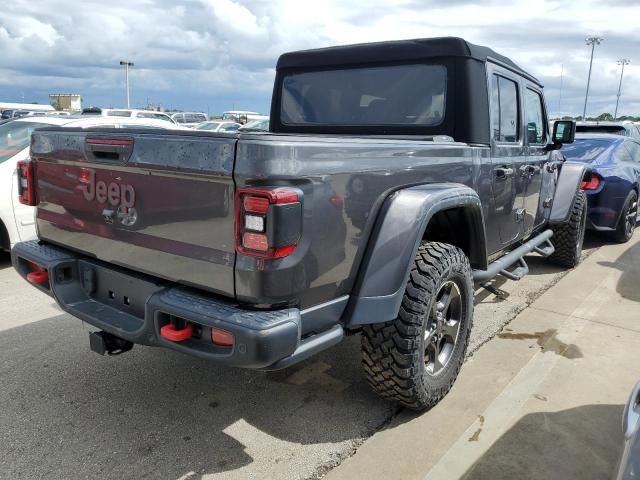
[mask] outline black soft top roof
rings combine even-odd
[[[277,63],[277,69],[295,69],[375,63],[414,61],[440,57],[461,57],[472,58],[483,62],[492,59],[540,84],[537,79],[522,69],[508,58],[501,55],[489,48],[472,44],[461,38],[451,37],[404,40],[357,44],[291,52],[281,55]]]

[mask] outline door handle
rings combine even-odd
[[[497,179],[504,179],[512,176],[514,172],[512,168],[504,167],[500,167],[495,170]]]

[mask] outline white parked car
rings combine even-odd
[[[194,128],[198,130],[203,130],[215,132],[236,132],[242,125],[238,123],[229,121],[208,121],[197,124]]]
[[[183,129],[171,122],[162,120],[137,118],[90,116],[85,117],[73,116],[65,117],[49,116],[39,116],[16,119],[0,125],[0,249],[8,250],[17,242],[36,238],[34,216],[35,208],[21,204],[18,200],[16,167],[17,162],[28,158],[31,133],[38,128],[48,126],[57,126],[83,128],[95,127]]]
[[[82,116],[87,116],[92,115],[114,117],[141,118],[163,120],[178,124],[167,114],[162,112],[150,110],[130,109],[106,109],[95,107],[82,109]]]

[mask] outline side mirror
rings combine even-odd
[[[554,145],[560,145],[564,144],[573,143],[575,138],[576,130],[576,122],[572,120],[559,120],[554,122],[552,139]]]

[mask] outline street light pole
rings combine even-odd
[[[560,87],[559,97],[558,104],[558,111],[560,114],[561,110],[562,97],[563,83],[563,78],[564,66],[565,65],[561,64]]]
[[[587,83],[585,98],[583,113],[582,118],[584,122],[586,119],[586,113],[590,83],[595,46],[600,44],[604,39],[601,37],[588,37],[586,40],[586,44],[592,46],[590,62]]]
[[[120,65],[125,67],[125,82],[126,96],[127,108],[130,108],[130,102],[129,81],[129,67],[133,67],[135,63],[126,61],[119,61]]]
[[[614,121],[616,121],[617,117],[619,102],[621,94],[621,90],[624,72],[625,65],[627,65],[631,63],[630,59],[626,58],[623,58],[617,61],[617,65],[621,65],[621,72],[618,91],[616,104],[614,116]]]

